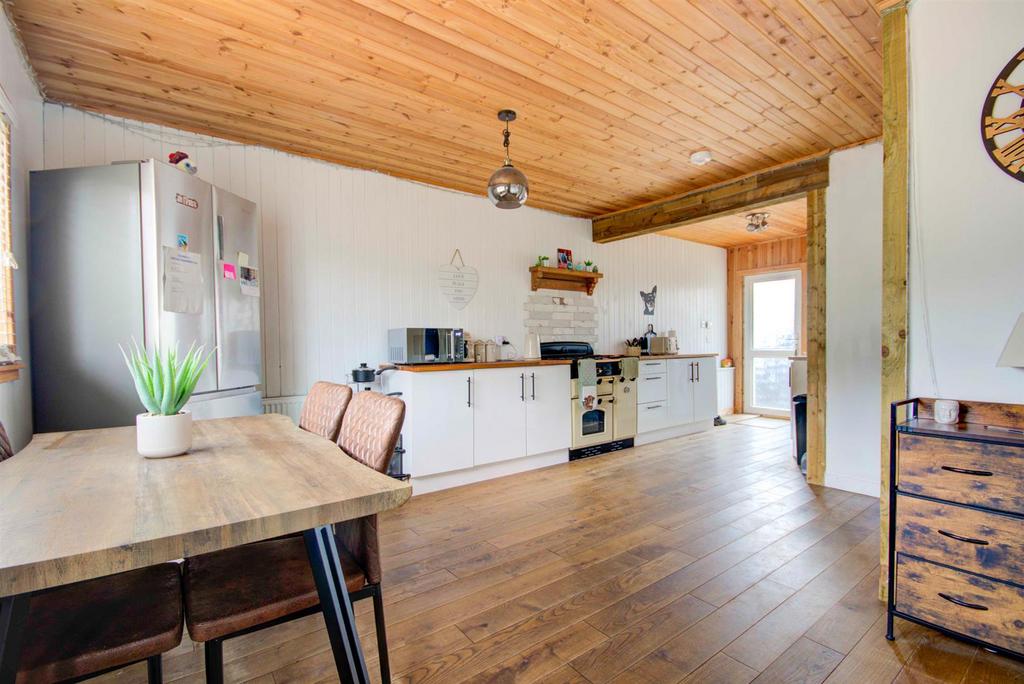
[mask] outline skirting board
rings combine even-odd
[[[657,430],[639,434],[635,437],[635,445],[638,446],[705,431],[714,428],[714,419],[706,421],[701,421],[694,423]]]
[[[414,496],[518,473],[568,462],[568,450],[564,449],[546,453],[500,462],[482,465],[462,470],[421,477],[413,477],[411,480]]]
[[[848,476],[840,474],[831,474],[826,465],[825,481],[824,483],[826,487],[852,492],[865,495],[872,497],[879,497],[881,488],[880,480],[876,479],[866,478],[854,476]]]

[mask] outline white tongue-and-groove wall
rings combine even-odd
[[[726,257],[722,249],[654,235],[601,246],[590,242],[590,221],[528,208],[512,211],[495,210],[485,199],[253,146],[245,146],[162,127],[92,115],[70,107],[47,103],[43,109],[43,167],[58,168],[149,158],[165,160],[175,149],[187,152],[198,167],[200,177],[257,203],[261,210],[265,383],[266,396],[302,394],[318,379],[345,381],[347,372],[361,361],[374,365],[386,360],[386,329],[393,327],[418,326],[462,327],[476,337],[506,336],[521,347],[529,288],[529,267],[541,253],[555,259],[557,247],[571,248],[576,258],[591,258],[605,274],[594,295],[599,352],[618,352],[625,338],[640,335],[650,321],[658,331],[677,329],[683,351],[725,353]],[[443,299],[437,284],[437,267],[448,262],[457,247],[467,264],[480,270],[480,288],[464,311],[456,311]],[[657,284],[656,316],[644,318],[640,290],[648,291]]]

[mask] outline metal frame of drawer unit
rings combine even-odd
[[[1024,661],[1024,653],[980,639],[897,608],[899,558],[914,562],[924,562],[944,572],[974,577],[1024,594],[1024,578],[1016,578],[1020,581],[1009,581],[911,554],[897,551],[897,510],[900,499],[914,499],[945,505],[965,508],[1024,522],[1024,511],[1006,511],[975,504],[937,498],[920,493],[904,491],[899,488],[899,435],[918,435],[938,440],[991,444],[995,446],[1019,448],[1024,454],[1024,445],[1020,439],[1001,439],[996,432],[992,437],[961,434],[951,431],[947,434],[919,431],[907,424],[917,419],[920,399],[916,398],[892,403],[890,413],[889,497],[887,622],[886,639],[894,640],[894,618],[898,617],[935,630],[943,634],[978,646],[998,654]],[[965,609],[988,611],[987,607],[940,594],[945,601]],[[898,422],[899,409],[909,405],[907,423]],[[959,537],[965,543],[981,543],[985,540]]]

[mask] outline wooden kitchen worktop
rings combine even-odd
[[[400,364],[396,366],[397,370],[416,372],[429,372],[450,371],[501,368],[567,365],[571,364],[572,360],[550,359],[522,359],[492,362],[473,362],[425,364]]]
[[[568,365],[573,361],[566,359],[521,359],[492,362],[471,362],[449,363],[399,364],[395,366],[397,370],[413,372],[433,372],[467,370],[499,368]],[[715,357],[716,353],[697,353],[695,354],[656,355],[638,357],[641,361],[648,360],[667,360],[692,358]],[[603,360],[614,360],[615,356],[607,356]],[[624,356],[618,358],[629,358]]]

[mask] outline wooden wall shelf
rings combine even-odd
[[[548,267],[534,266],[530,268],[531,274],[531,289],[535,291],[542,288],[582,292],[592,296],[598,280],[604,276],[600,273],[563,269]]]

